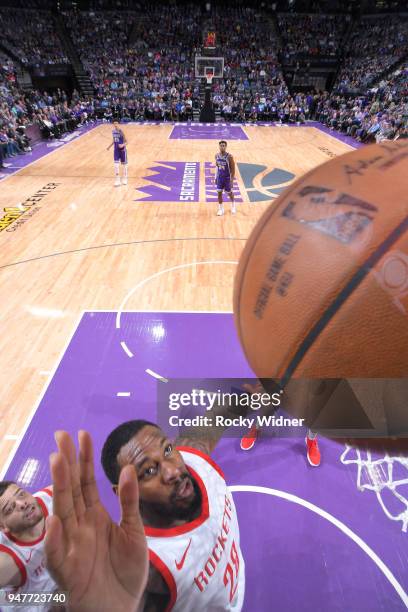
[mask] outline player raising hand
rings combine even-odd
[[[66,432],[57,432],[56,437],[59,452],[51,455],[50,463],[54,489],[54,515],[48,517],[45,547],[48,568],[60,588],[68,592],[70,612],[110,612],[115,609],[124,612],[136,612],[147,581],[148,561],[147,545],[139,510],[139,498],[136,474],[133,466],[125,466],[120,473],[118,492],[121,510],[121,521],[119,525],[113,522],[100,501],[94,475],[93,449],[90,435],[83,431],[79,433],[79,459],[77,459],[73,439]]]

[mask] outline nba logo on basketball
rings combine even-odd
[[[374,271],[376,277],[380,284],[393,298],[393,302],[404,315],[408,314],[408,255],[398,250],[396,250],[387,254],[379,271]]]

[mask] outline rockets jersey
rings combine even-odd
[[[115,150],[120,150],[126,147],[123,147],[119,148],[119,145],[124,145],[126,146],[124,140],[124,135],[121,129],[113,129],[112,132],[113,141]]]
[[[239,612],[243,605],[245,585],[245,568],[240,546],[240,536],[235,505],[220,468],[205,454],[193,448],[179,447],[187,468],[198,484],[202,497],[201,515],[189,523],[167,529],[145,528],[149,550],[150,562],[161,574],[170,591],[170,600],[165,612],[182,612]]]
[[[0,552],[9,554],[13,559],[20,572],[21,578],[21,584],[17,587],[9,587],[4,591],[16,593],[52,591],[56,589],[56,584],[46,569],[46,559],[44,549],[45,528],[42,535],[32,542],[23,542],[12,536],[10,534],[0,533]],[[52,512],[52,491],[49,489],[44,489],[34,494],[42,510],[45,518]],[[23,612],[44,612],[49,609],[50,605],[40,606],[21,605],[17,608]]]
[[[224,155],[217,153],[215,157],[216,163],[216,178],[230,178],[231,174],[230,167],[230,156],[229,152]]]

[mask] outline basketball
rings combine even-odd
[[[406,377],[408,358],[408,143],[400,141],[367,146],[336,158],[306,173],[281,194],[264,213],[249,236],[239,262],[234,285],[234,315],[240,341],[251,368],[259,378],[278,378],[285,382],[292,378],[381,378]]]

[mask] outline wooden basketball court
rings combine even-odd
[[[168,420],[168,411],[161,408],[160,397],[180,378],[202,385],[220,384],[231,390],[253,375],[240,346],[231,314],[233,281],[237,262],[246,240],[263,211],[298,176],[353,146],[316,126],[299,127],[214,125],[127,125],[129,184],[114,188],[110,125],[88,126],[61,142],[43,144],[27,160],[13,158],[13,165],[33,161],[0,183],[0,217],[2,334],[0,339],[1,427],[0,446],[1,476],[35,492],[50,483],[49,456],[55,447],[53,432],[62,428],[74,435],[81,427],[91,433],[95,450],[95,476],[102,501],[113,520],[118,520],[118,504],[98,458],[107,436],[118,424],[134,419]],[[304,609],[305,602],[314,609],[347,610],[404,610],[408,605],[406,578],[406,535],[408,527],[408,459],[397,451],[392,455],[361,449],[321,437],[322,465],[313,469],[307,461],[303,429],[274,437],[264,428],[256,448],[245,454],[239,442],[248,425],[221,438],[213,456],[224,472],[238,510],[247,592],[243,611],[268,612],[272,604],[281,610]],[[219,140],[225,138],[238,166],[234,188],[238,211],[233,216],[227,201],[224,216],[218,218],[213,163]],[[364,587],[356,589],[355,575]]]
[[[88,310],[118,310],[129,293],[125,310],[230,312],[232,308],[232,289],[235,266],[250,231],[266,207],[291,180],[332,157],[350,150],[351,146],[314,127],[284,127],[246,126],[239,129],[248,139],[229,140],[228,148],[238,164],[237,181],[242,201],[234,217],[227,202],[225,217],[216,217],[216,203],[209,200],[205,164],[214,160],[219,138],[228,136],[228,127],[219,125],[210,138],[198,134],[171,140],[172,125],[128,125],[123,127],[128,140],[129,180],[126,186],[114,187],[112,152],[106,150],[111,138],[111,125],[101,124],[28,166],[0,182],[0,206],[3,217],[11,212],[15,220],[0,232],[2,329],[0,344],[2,363],[0,371],[1,424],[0,462],[3,466],[18,443],[38,399],[76,326],[82,312]],[[197,201],[171,201],[171,188],[162,181],[157,187],[158,173],[150,169],[159,163],[171,173],[176,170],[177,162],[195,162]],[[147,194],[139,189],[154,183],[165,200],[142,200]],[[272,185],[265,187],[266,176],[272,176]]]

